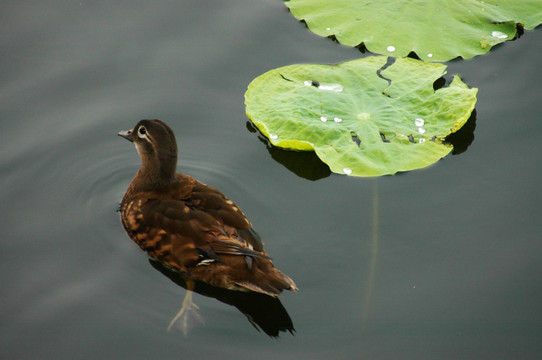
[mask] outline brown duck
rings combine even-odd
[[[264,249],[260,238],[240,208],[215,188],[206,185],[189,176],[176,172],[177,160],[177,145],[175,136],[170,127],[160,120],[141,120],[132,130],[122,131],[118,135],[134,143],[142,162],[142,166],[133,179],[121,203],[121,216],[123,225],[130,238],[152,257],[167,266],[180,272],[187,281],[188,291],[181,310],[171,322],[170,327],[192,305],[191,298],[196,281],[201,281],[216,287],[232,290],[257,292],[276,297],[285,289],[293,291],[297,290],[295,283],[287,276],[275,268]]]

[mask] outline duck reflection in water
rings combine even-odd
[[[255,292],[245,292],[228,290],[212,286],[202,282],[195,282],[195,287],[191,290],[199,294],[216,299],[224,303],[235,307],[246,316],[248,320],[258,331],[262,331],[272,337],[278,337],[281,332],[289,332],[293,334],[295,330],[293,323],[287,311],[278,298]],[[173,319],[169,327],[178,327],[186,335],[194,324],[198,322],[203,323],[203,320],[196,308],[187,309],[186,316],[181,316],[181,319]],[[158,261],[153,259],[149,259],[150,264],[157,270],[181,287],[187,289],[187,282],[182,274],[165,266]]]
[[[161,120],[140,120],[132,130],[122,131],[118,135],[134,143],[142,164],[123,197],[120,208],[122,223],[130,238],[160,265],[177,273],[184,281],[187,292],[180,311],[170,324],[170,329],[176,321],[188,323],[187,318],[196,313],[197,308],[192,301],[192,291],[196,289],[196,282],[220,289],[242,293],[253,299],[263,296],[272,302],[280,304],[276,298],[283,290],[298,290],[293,280],[275,268],[258,235],[240,208],[215,188],[206,185],[189,176],[176,172],[177,158],[177,142],[172,129]]]

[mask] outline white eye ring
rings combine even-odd
[[[138,129],[137,133],[140,138],[142,138],[146,137],[147,131],[145,127],[144,126],[140,126]]]

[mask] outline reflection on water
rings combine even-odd
[[[449,135],[445,140],[447,142],[453,145],[452,155],[457,155],[465,152],[472,143],[475,137],[474,133],[476,126],[476,109],[474,109],[466,123],[456,132]]]
[[[261,330],[271,337],[278,337],[280,333],[288,331],[293,334],[295,330],[291,318],[279,299],[262,294],[250,292],[233,291],[211,286],[202,282],[197,282],[194,291],[198,294],[216,299],[224,303],[235,307],[246,316],[249,322],[259,331]],[[150,264],[158,271],[178,285],[186,289],[186,282],[181,273],[173,270],[152,259],[149,259]]]
[[[258,140],[266,146],[269,153],[274,160],[278,162],[297,175],[303,178],[314,181],[328,177],[331,173],[329,166],[321,161],[314,151],[300,151],[288,150],[281,148],[272,145],[264,135],[260,133],[258,129],[249,121],[246,121],[246,128],[253,133],[258,133]]]

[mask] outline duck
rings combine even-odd
[[[296,291],[297,287],[292,279],[277,269],[266,251],[260,236],[240,208],[220,191],[197,180],[190,176],[177,171],[178,149],[174,131],[164,122],[157,119],[145,119],[138,122],[133,129],[119,132],[119,136],[133,143],[141,159],[141,166],[133,178],[120,204],[121,221],[128,236],[151,258],[182,275],[186,281],[187,289],[182,308],[170,323],[168,330],[186,313],[197,308],[192,299],[192,293],[198,281],[214,287],[236,291],[261,293],[276,298],[283,290]]]

